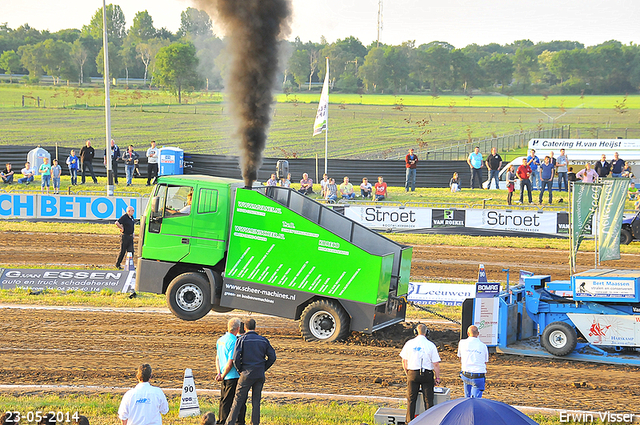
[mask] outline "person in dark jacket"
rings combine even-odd
[[[237,339],[234,351],[234,364],[240,375],[231,411],[226,421],[226,425],[235,425],[241,408],[245,404],[248,397],[249,388],[252,392],[252,406],[251,421],[252,425],[260,425],[260,412],[261,394],[265,379],[265,372],[276,362],[276,354],[268,339],[256,333],[256,323],[254,319],[250,319],[245,322],[246,333]]]
[[[610,163],[606,161],[606,155],[602,153],[601,160],[602,161],[598,161],[595,165],[595,170],[599,177],[607,177],[611,170],[611,165]]]
[[[111,139],[111,143],[110,156],[107,153],[105,149],[104,163],[105,167],[107,165],[106,161],[109,156],[111,157],[111,161],[113,176],[114,183],[118,185],[118,162],[121,157],[121,153],[120,149],[117,145],[113,139]]]
[[[95,155],[95,149],[91,145],[90,140],[87,140],[85,146],[81,149],[80,153],[80,157],[82,166],[82,175],[81,184],[84,184],[87,170],[88,170],[92,178],[93,182],[97,184],[97,179],[95,176],[92,163]]]

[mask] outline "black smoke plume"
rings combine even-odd
[[[197,3],[217,19],[217,23],[225,27],[227,49],[232,55],[227,81],[227,89],[230,96],[230,110],[236,121],[241,153],[240,164],[245,185],[250,187],[257,178],[257,171],[262,162],[262,153],[265,147],[271,114],[272,92],[278,69],[278,50],[279,40],[288,36],[291,11],[290,0],[199,0]]]

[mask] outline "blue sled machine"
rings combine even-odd
[[[549,275],[535,275],[524,278],[524,285],[513,287],[492,298],[479,298],[466,300],[463,309],[463,328],[474,323],[480,328],[481,338],[488,345],[494,347],[499,353],[548,357],[561,356],[568,359],[607,363],[640,364],[640,270],[593,269],[573,275],[569,281],[552,281]]]

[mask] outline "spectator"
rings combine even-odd
[[[550,160],[550,162],[553,166],[555,171],[556,164],[557,166],[557,161],[555,157],[554,158],[554,153],[552,150],[549,154]],[[554,174],[555,176],[555,173]]]
[[[568,159],[565,153],[565,149],[560,149],[560,155],[557,159],[556,165],[556,169],[558,174],[558,183],[559,191],[563,191],[563,182],[564,184],[564,191],[568,191],[568,175],[567,173]]]
[[[602,153],[601,160],[602,161],[598,161],[595,165],[595,171],[598,175],[598,176],[602,178],[607,177],[611,170],[611,165],[610,163],[606,161],[606,155]]]
[[[203,415],[200,425],[216,425],[216,421],[215,414],[212,412],[208,412]],[[220,423],[225,423],[221,419]]]
[[[328,175],[325,173],[324,175],[323,173],[323,178],[320,182],[321,188],[321,195],[324,199],[325,193],[325,188],[329,181],[328,179]]]
[[[491,155],[489,155],[486,161],[486,165],[489,172],[489,178],[488,182],[487,189],[490,189],[492,180],[496,182],[495,183],[496,189],[499,189],[499,173],[502,167],[502,160],[501,155],[497,154],[497,150],[494,146],[491,149]]]
[[[276,174],[271,174],[271,175],[270,179],[267,180],[266,185],[269,186],[277,186],[277,183]]]
[[[34,181],[34,176],[35,172],[31,167],[29,162],[25,162],[25,166],[21,171],[23,177],[18,180],[18,183],[23,183],[27,185],[32,182]]]
[[[43,192],[46,185],[46,192],[48,196],[49,192],[51,177],[51,166],[49,163],[49,158],[43,157],[43,164],[39,168],[39,172],[41,175],[41,193],[45,193]]]
[[[331,203],[335,203],[337,200],[337,195],[338,189],[334,179],[330,178],[325,190],[325,195],[324,199],[325,199]]]
[[[90,140],[87,140],[85,146],[81,148],[80,154],[80,158],[82,166],[82,175],[81,184],[85,184],[85,178],[88,170],[93,180],[93,183],[97,184],[97,179],[95,176],[92,163],[95,155],[95,149],[91,145]]]
[[[3,183],[7,184],[11,184],[13,183],[14,173],[11,163],[7,163],[5,168],[1,173],[0,171],[0,176],[2,179]]]
[[[313,190],[313,181],[310,177],[309,179],[308,173],[303,173],[303,177],[300,181],[301,188],[300,186],[299,192],[305,195],[309,195],[314,193]]]
[[[477,181],[477,188],[482,188],[482,183],[481,170],[483,163],[483,157],[478,146],[474,147],[474,152],[470,153],[467,162],[469,165],[471,172],[471,176],[470,183],[471,189],[475,189]]]
[[[457,172],[454,172],[452,177],[450,181],[450,188],[451,192],[457,192],[461,190],[460,184],[460,180],[459,176]]]
[[[576,173],[573,172],[573,167],[569,167],[567,175],[568,181],[573,182],[577,181]]]
[[[368,178],[364,177],[360,186],[361,192],[361,196],[366,199],[367,198],[371,198],[372,194],[372,185],[368,182]]]
[[[120,404],[118,411],[118,417],[127,425],[135,425],[158,424],[162,424],[162,416],[169,412],[169,408],[166,397],[161,389],[150,385],[149,381],[152,376],[152,370],[149,364],[141,364],[138,368],[136,375],[139,382],[134,388],[126,392]]]
[[[628,191],[629,200],[634,201],[638,199],[638,190],[636,187],[634,182],[630,182],[630,185]]]
[[[407,193],[411,187],[411,191],[415,191],[416,171],[418,161],[418,157],[414,153],[414,149],[409,149],[408,153],[405,158],[406,170],[406,175],[405,190]]]
[[[246,332],[236,342],[233,359],[240,376],[231,411],[226,421],[226,425],[235,425],[243,405],[247,402],[249,388],[252,392],[252,406],[251,421],[252,425],[260,425],[260,407],[262,391],[265,381],[265,372],[276,362],[276,354],[268,339],[256,333],[256,323],[254,319],[245,320]]]
[[[122,158],[125,164],[126,178],[127,182],[126,186],[131,186],[135,168],[136,166],[136,162],[139,158],[139,154],[135,152],[132,145],[129,145],[127,151],[123,154]]]
[[[280,183],[281,187],[290,187],[291,183],[291,175],[289,172],[286,178],[282,178]]]
[[[387,183],[384,182],[382,176],[378,176],[378,181],[375,185],[375,201],[380,201],[384,200],[387,196]]]
[[[548,189],[549,195],[549,204],[552,204],[552,194],[553,178],[555,170],[555,166],[551,162],[550,156],[545,156],[543,162],[540,166],[541,181],[542,183],[540,190],[539,197],[539,204],[542,204],[543,196],[545,189]]]
[[[219,422],[224,423],[230,413],[236,391],[238,381],[240,376],[236,368],[233,363],[233,356],[234,350],[240,330],[241,322],[240,318],[230,318],[227,324],[227,332],[216,341],[216,365],[217,373],[215,380],[221,383],[221,396],[219,404]],[[239,415],[239,424],[245,424],[246,405],[243,405]]]
[[[71,178],[71,184],[73,185],[77,185],[77,175],[79,168],[79,159],[75,154],[75,150],[71,150],[70,154],[66,161],[67,166],[68,166]]]
[[[340,192],[343,200],[344,199],[351,200],[355,199],[355,194],[353,189],[353,185],[349,182],[349,178],[345,176],[343,182],[340,186]]]
[[[591,170],[591,166],[588,162],[585,166],[585,169],[581,170],[576,174],[576,178],[581,179],[583,183],[594,183],[597,181],[598,177],[598,173],[592,169]]]
[[[158,176],[158,171],[159,151],[156,147],[156,142],[151,140],[150,144],[150,148],[147,149],[146,154],[148,163],[147,168],[147,179],[146,186],[150,186],[152,180]]]
[[[626,162],[622,159],[619,158],[619,156],[618,152],[614,152],[614,159],[610,162],[611,168],[611,176],[615,178],[616,177],[622,177],[622,174],[624,170]]]
[[[516,173],[520,181],[520,204],[524,203],[523,202],[523,197],[525,188],[527,189],[529,205],[532,203],[532,187],[530,179],[532,171],[529,165],[528,166],[529,161],[523,157],[522,164],[517,169]]]
[[[512,199],[513,193],[515,189],[515,183],[516,175],[514,171],[514,166],[510,165],[507,171],[506,176],[506,185],[508,193],[507,198],[507,203],[508,205],[512,205]]]
[[[527,158],[527,164],[531,169],[531,179],[532,187],[535,186],[534,188],[538,190],[541,188],[541,184],[540,173],[539,167],[541,163],[539,159],[535,154],[535,149],[531,149],[530,154]]]
[[[51,168],[51,173],[52,181],[54,192],[54,194],[59,194],[60,185],[62,169],[61,168],[58,164],[58,160],[54,158],[53,162],[53,166]]]
[[[622,177],[630,178],[634,178],[635,177],[631,170],[631,166],[627,163],[626,163],[623,168],[623,170],[621,176]]]
[[[121,152],[119,147],[118,147],[113,139],[111,139],[111,146],[109,156],[105,149],[105,154],[103,162],[106,167],[108,156],[111,160],[111,164],[114,182],[116,184],[118,184],[118,161],[121,157]]]

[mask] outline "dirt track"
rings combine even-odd
[[[227,316],[212,314],[197,322],[184,322],[169,314],[85,311],[33,310],[1,308],[0,328],[4,341],[0,348],[0,384],[40,384],[132,386],[132,368],[143,360],[156,366],[156,381],[165,387],[180,388],[185,368],[193,368],[198,387],[215,389],[215,339],[224,332]],[[403,397],[405,386],[398,354],[400,345],[411,332],[400,325],[369,337],[355,333],[345,344],[309,344],[299,338],[298,323],[283,319],[260,317],[258,321],[259,331],[269,337],[278,354],[278,360],[269,374],[265,391],[312,392]],[[556,360],[552,361],[493,354],[488,373],[487,397],[514,404],[552,408],[632,412],[640,405],[639,368],[590,364]],[[490,278],[503,279],[502,267],[552,274],[554,278],[568,278],[564,252],[545,250],[523,252],[493,248],[468,248],[420,246],[414,249],[413,279],[454,278],[472,280],[477,274],[478,263],[484,262]],[[117,253],[117,238],[112,236],[76,236],[72,244],[62,250],[51,241],[69,241],[65,235],[16,233],[0,233],[3,249],[2,261],[10,260],[12,264],[46,264],[111,266]],[[453,389],[452,397],[460,397],[461,389],[457,375],[459,364],[456,354],[458,330],[449,325],[433,324],[433,338],[441,351],[443,384]],[[579,262],[587,268],[593,257],[585,255]]]

